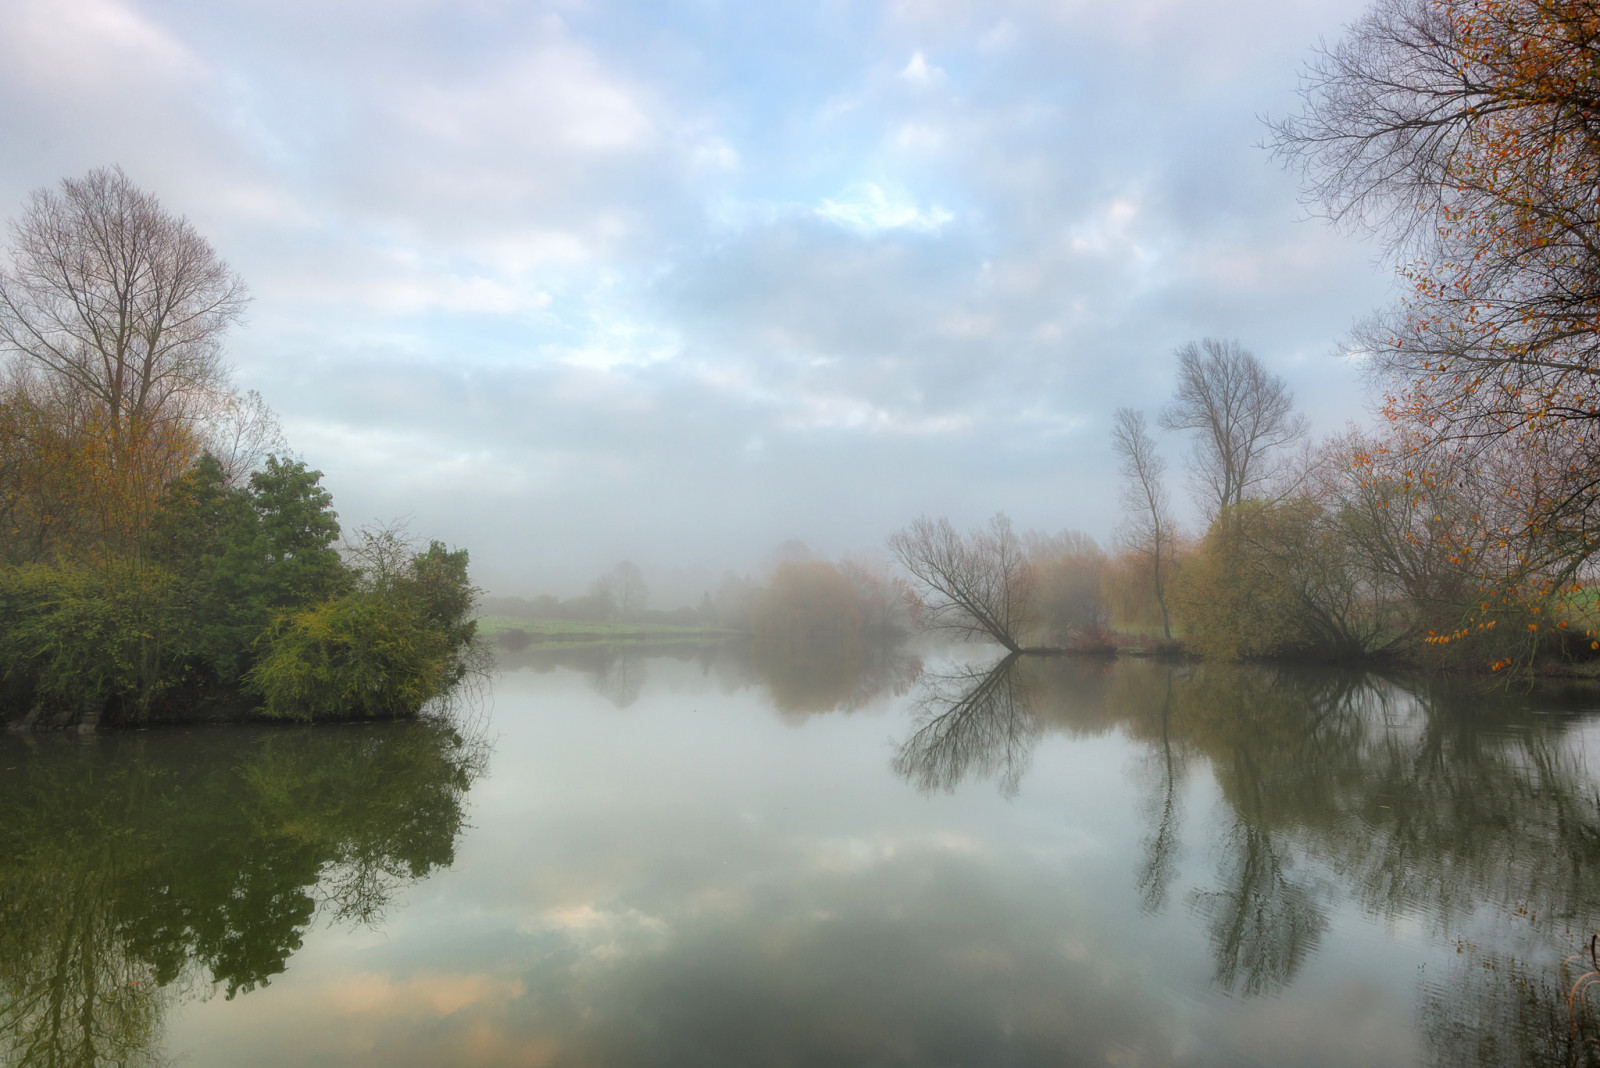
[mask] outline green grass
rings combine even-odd
[[[481,616],[477,618],[479,634],[491,639],[518,629],[535,641],[544,642],[617,641],[634,640],[642,641],[708,639],[730,636],[734,632],[718,627],[674,624],[530,619],[500,616]]]

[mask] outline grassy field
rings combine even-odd
[[[528,619],[502,616],[479,616],[478,621],[478,634],[493,639],[519,630],[535,642],[548,642],[702,640],[713,640],[731,636],[734,632],[723,628],[669,624]]]

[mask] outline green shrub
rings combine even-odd
[[[359,590],[283,617],[266,635],[266,651],[244,678],[248,686],[262,697],[264,710],[269,716],[310,720],[321,718],[394,717],[412,714],[448,687],[450,657],[437,632],[430,630],[409,603],[374,590]]]
[[[299,719],[394,717],[411,715],[455,686],[470,669],[475,642],[475,621],[468,619],[475,591],[468,585],[466,551],[447,552],[441,543],[435,542],[401,566],[368,571],[357,588],[343,595],[280,617],[264,637],[265,650],[245,678],[247,686],[261,697],[267,716]]]
[[[173,597],[174,575],[162,567],[115,559],[99,564],[29,564],[0,570],[0,616],[8,622],[0,631],[0,661],[13,707],[20,697],[38,708],[76,712],[103,711],[109,703],[120,702],[141,720],[164,691],[179,680],[170,669],[175,656],[176,620],[181,614]]]

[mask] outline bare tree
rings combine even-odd
[[[1156,451],[1155,443],[1148,433],[1144,414],[1127,407],[1116,410],[1111,442],[1121,461],[1121,473],[1123,478],[1122,499],[1125,517],[1119,536],[1128,547],[1148,561],[1156,598],[1161,612],[1164,637],[1171,641],[1170,621],[1165,594],[1165,578],[1174,543],[1174,526],[1170,514],[1170,499],[1164,483],[1165,461]]]
[[[214,396],[206,406],[201,419],[204,447],[218,460],[231,485],[243,482],[269,454],[283,455],[289,450],[276,414],[255,389],[243,393],[227,392]]]
[[[889,538],[889,548],[911,577],[924,607],[922,625],[968,635],[990,637],[1012,652],[1021,652],[1021,634],[1032,621],[1034,592],[1032,571],[1023,545],[1005,514],[998,514],[984,527],[963,538],[946,519],[931,520],[924,516]]]
[[[1271,482],[1279,472],[1273,453],[1305,436],[1307,427],[1304,418],[1293,411],[1293,396],[1282,379],[1269,373],[1259,360],[1235,340],[1206,339],[1179,347],[1179,375],[1173,403],[1160,416],[1163,429],[1191,431],[1196,435],[1190,468],[1210,516],[1237,505]]]
[[[10,228],[10,268],[0,267],[0,350],[9,350],[98,405],[112,443],[121,440],[130,423],[139,426],[180,413],[188,401],[225,389],[221,341],[226,330],[240,318],[248,299],[243,283],[188,221],[165,211],[154,196],[137,188],[118,167],[95,169],[82,179],[64,179],[59,190],[38,189]]]
[[[608,599],[611,607],[620,619],[626,621],[635,618],[648,604],[649,592],[640,568],[633,561],[623,560],[591,585],[591,595],[601,596]]]

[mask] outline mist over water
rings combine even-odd
[[[845,664],[779,664],[732,642],[659,648],[530,648],[504,657],[485,712],[469,727],[430,723],[280,730],[213,728],[77,739],[0,740],[5,800],[0,1034],[11,1064],[136,1063],[174,1057],[241,1064],[758,1063],[1062,1063],[1569,1064],[1563,962],[1600,919],[1593,709],[1558,692],[1489,697],[1346,672],[995,656],[986,645],[933,648]]]

